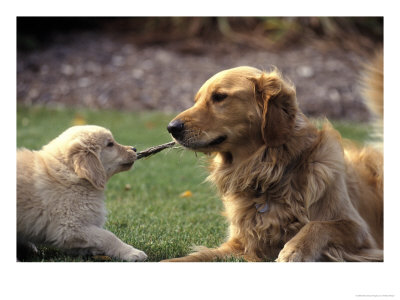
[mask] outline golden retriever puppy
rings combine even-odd
[[[61,248],[77,254],[102,254],[128,261],[144,261],[147,257],[145,253],[123,242],[112,233],[102,228],[106,219],[104,190],[107,180],[116,173],[129,170],[136,159],[136,149],[130,146],[124,146],[117,143],[109,130],[98,126],[85,125],[71,127],[44,147],[39,151],[32,151],[25,149],[17,150],[17,242],[21,245],[46,244]]]
[[[279,262],[306,261],[383,261],[383,152],[371,148],[359,148],[353,145],[345,147],[340,135],[328,122],[320,130],[299,110],[294,86],[284,80],[278,71],[264,72],[252,67],[238,67],[218,73],[205,82],[196,95],[194,106],[178,115],[168,126],[168,130],[177,142],[189,149],[211,155],[209,180],[217,186],[225,208],[225,215],[229,222],[228,240],[216,249],[201,248],[188,256],[168,261],[209,261],[228,256],[241,256],[248,260],[255,261],[275,260]],[[378,88],[374,101],[382,103],[382,90],[378,85],[370,89]],[[382,83],[382,67],[372,74]]]

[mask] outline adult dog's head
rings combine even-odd
[[[190,149],[206,153],[217,152],[225,152],[234,154],[244,150],[253,151],[263,144],[269,147],[279,147],[287,141],[296,122],[296,116],[298,109],[294,87],[284,81],[277,70],[267,73],[251,67],[238,67],[218,73],[205,82],[196,95],[194,106],[183,112],[171,121],[167,128],[178,143]]]
[[[91,125],[71,127],[56,138],[47,145],[43,147],[43,151],[46,155],[50,155],[60,160],[72,170],[75,172],[78,177],[88,180],[96,189],[103,189],[108,179],[115,174],[130,169],[137,157],[136,153],[136,149],[131,146],[124,146],[116,142],[111,132],[103,127]]]

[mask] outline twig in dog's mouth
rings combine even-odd
[[[174,146],[176,142],[172,141],[171,142],[148,148],[148,149],[141,151],[137,153],[137,159],[139,159],[150,156],[159,152],[167,148],[170,148]]]

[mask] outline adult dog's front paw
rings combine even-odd
[[[277,259],[276,258],[276,262],[297,262],[308,261],[304,255],[300,248],[294,245],[290,245],[288,242],[280,252]]]
[[[180,258],[171,258],[173,259],[168,259],[162,260],[159,262],[180,262],[182,261],[178,259]]]
[[[199,260],[199,258],[193,255],[189,255],[187,256],[174,258],[162,260],[161,262],[200,262],[203,260]]]
[[[161,262],[193,262],[197,261],[195,260],[190,257],[177,257],[179,258],[174,258],[162,260]]]

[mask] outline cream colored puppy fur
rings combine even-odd
[[[144,261],[147,257],[145,253],[123,242],[112,233],[103,228],[106,218],[104,189],[107,181],[114,174],[130,169],[136,159],[135,148],[118,144],[114,139],[110,131],[101,127],[88,125],[71,127],[39,151],[32,151],[25,149],[17,150],[17,240],[20,245],[49,244],[79,254],[102,254],[128,261]]]

